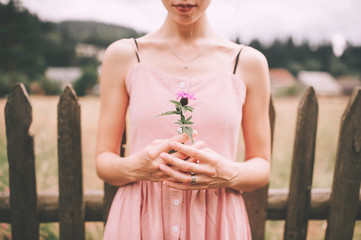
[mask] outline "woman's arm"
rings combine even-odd
[[[165,164],[160,164],[160,169],[176,181],[168,180],[164,183],[171,187],[184,190],[224,187],[232,188],[241,191],[252,191],[265,185],[268,183],[270,174],[270,153],[271,149],[270,136],[270,128],[268,111],[269,107],[270,89],[268,66],[266,59],[261,53],[251,48],[245,48],[242,53],[238,66],[237,73],[245,82],[247,89],[247,96],[243,110],[243,123],[242,121],[246,153],[246,162],[234,162],[224,158],[211,149],[206,149],[198,150],[192,147],[171,142],[170,146],[176,150],[194,159],[199,160],[200,164],[184,161],[168,154],[163,153],[161,157],[169,164],[180,170],[178,171]],[[196,173],[196,184],[190,185],[191,180],[190,173]]]
[[[123,185],[133,181],[129,173],[131,162],[125,158],[120,158],[119,154],[122,135],[125,125],[125,120],[128,103],[128,96],[125,83],[126,75],[132,63],[134,65],[135,56],[130,43],[126,40],[121,40],[110,45],[105,52],[100,79],[100,97],[101,105],[98,125],[96,151],[96,168],[98,176],[108,183],[115,185]]]
[[[155,140],[139,152],[133,155],[125,157],[120,157],[119,154],[122,135],[125,125],[125,120],[129,97],[126,88],[126,76],[130,67],[136,63],[136,55],[129,39],[125,39],[117,42],[109,46],[105,54],[103,63],[100,83],[101,85],[101,106],[98,127],[96,151],[96,168],[98,176],[105,181],[113,185],[120,186],[136,181],[142,180],[153,181],[161,181],[166,177],[164,173],[159,170],[159,165],[164,162],[159,156],[161,152],[170,150],[169,141],[184,142],[189,138],[184,134],[175,136],[171,139],[159,140]],[[174,156],[186,158],[177,152]]]
[[[251,191],[261,187],[267,184],[269,180],[270,174],[271,144],[271,137],[269,117],[270,85],[268,65],[266,58],[258,51],[252,48],[246,47],[240,57],[239,66],[239,73],[241,77],[245,81],[247,89],[247,97],[243,109],[243,117],[242,126],[245,145],[245,161],[242,165],[239,176],[241,184],[238,186],[244,191]]]

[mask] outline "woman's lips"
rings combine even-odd
[[[175,4],[173,5],[179,12],[183,13],[187,13],[197,6],[198,5],[188,4]]]

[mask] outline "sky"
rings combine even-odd
[[[256,37],[265,43],[271,43],[275,38],[284,39],[292,36],[297,43],[307,39],[312,43],[332,42],[341,46],[347,41],[353,44],[361,45],[361,28],[356,26],[361,24],[361,0],[212,0],[208,13],[209,19],[214,29],[228,39],[240,38],[245,44]],[[65,20],[91,20],[131,27],[144,32],[153,31],[160,27],[166,15],[166,12],[160,0],[19,0],[22,4],[32,12],[36,14],[43,20],[48,20],[57,22]],[[3,4],[9,0],[0,0]]]

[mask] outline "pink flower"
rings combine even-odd
[[[196,100],[196,99],[193,94],[188,93],[184,91],[180,92],[178,92],[176,93],[178,97],[177,96],[177,100],[179,98],[183,98],[191,100]]]

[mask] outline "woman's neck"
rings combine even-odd
[[[211,36],[214,34],[205,14],[196,21],[190,24],[184,25],[180,24],[172,19],[169,15],[167,17],[163,25],[159,30],[163,37],[170,40],[176,40],[184,42],[192,42],[198,39],[206,38]]]

